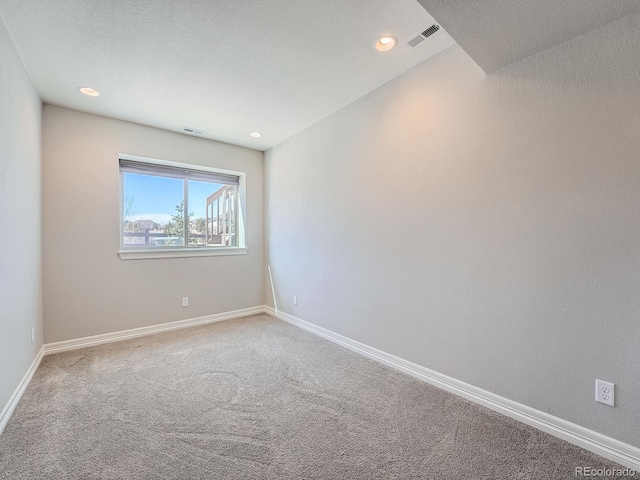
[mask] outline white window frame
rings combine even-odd
[[[118,254],[122,260],[132,260],[166,258],[195,257],[240,255],[248,253],[246,238],[246,173],[198,165],[126,154],[120,154],[118,158],[118,166],[120,179],[119,218],[120,246]],[[145,163],[169,166],[215,173],[219,173],[238,176],[239,180],[238,191],[238,215],[237,224],[238,246],[174,247],[167,248],[157,247],[125,247],[123,243],[124,235],[124,173],[120,170],[119,159],[130,160]]]

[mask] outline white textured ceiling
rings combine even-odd
[[[508,64],[539,52],[630,14],[640,12],[640,1],[636,0],[418,0],[423,6],[453,37],[457,42],[485,72],[490,73]]]
[[[450,45],[454,40],[442,29],[413,50],[401,45],[435,21],[415,0],[47,0],[0,0],[0,13],[44,102],[175,131],[190,127],[206,131],[203,137],[263,150],[273,146]],[[381,34],[396,35],[401,44],[390,52],[380,53],[372,47]],[[98,89],[103,94],[95,99],[81,95],[76,88],[85,85]],[[259,140],[248,136],[254,130],[264,134]]]

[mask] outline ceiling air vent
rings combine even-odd
[[[430,36],[439,30],[440,28],[438,25],[434,24],[422,32],[421,35],[425,38],[429,37]]]
[[[203,130],[193,129],[195,128],[184,127],[183,130],[186,134],[187,133],[195,135],[201,135],[205,133]]]
[[[414,38],[410,40],[407,44],[409,47],[413,48],[419,44],[420,43],[424,41],[424,37],[421,36],[423,35],[419,35]]]
[[[434,24],[412,38],[406,42],[407,47],[413,48],[424,41],[427,38],[435,33],[440,29],[439,25]]]

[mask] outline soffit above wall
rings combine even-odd
[[[444,28],[411,50],[402,44],[434,23],[433,18],[414,0],[196,0],[174,1],[144,0],[0,0],[0,14],[10,32],[43,101],[51,104],[180,132],[186,127],[204,131],[202,137],[263,150],[270,148],[454,43]],[[374,49],[375,42],[383,34],[395,35],[400,43],[395,49],[383,53]],[[100,98],[83,97],[76,89],[85,84],[102,92]],[[248,135],[258,131],[264,135],[256,140]]]
[[[640,2],[635,0],[423,0],[417,1],[436,19],[485,72],[490,73],[506,65],[549,48],[630,14],[640,12]]]

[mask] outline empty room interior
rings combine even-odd
[[[634,0],[345,0],[190,0],[186,1],[0,0],[0,479],[137,478],[499,479],[640,478],[640,3]]]

